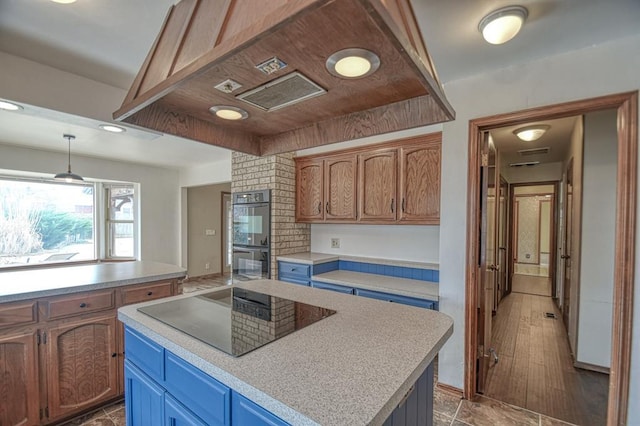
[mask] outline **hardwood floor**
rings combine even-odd
[[[579,425],[606,425],[606,416],[608,383],[609,375],[574,368],[564,326],[559,311],[550,297],[511,292],[501,303],[493,323],[492,345],[499,355],[499,362],[491,367],[488,374],[487,389],[485,396]],[[545,318],[547,312],[556,313],[557,319]]]
[[[525,293],[543,296],[551,296],[551,285],[550,278],[541,276],[526,275],[520,274],[514,274],[512,282],[512,292]]]

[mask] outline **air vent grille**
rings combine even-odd
[[[517,151],[519,155],[523,156],[542,155],[548,154],[550,151],[550,147],[540,147],[542,148],[538,148],[519,150]]]
[[[300,73],[294,72],[239,95],[236,98],[266,111],[273,111],[326,93],[326,90],[321,87]]]
[[[530,166],[534,166],[539,164],[541,162],[537,161],[533,161],[529,162],[511,163],[510,162],[509,167],[515,167]]]

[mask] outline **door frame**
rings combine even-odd
[[[225,273],[226,243],[225,238],[224,238],[227,231],[224,229],[225,217],[226,213],[225,204],[225,196],[231,197],[231,193],[230,191],[221,191],[220,197],[221,203],[221,208],[220,206],[221,214],[221,222],[220,226],[221,232],[220,231],[221,247],[221,262],[220,267],[221,275],[224,277]],[[228,273],[231,274],[232,265],[231,267],[230,265]],[[231,204],[234,200],[231,198],[230,200]],[[233,206],[230,207],[233,209]]]
[[[631,356],[631,343],[633,320],[633,301],[635,261],[636,206],[638,147],[638,90],[594,98],[551,105],[475,119],[469,122],[467,224],[465,303],[465,352],[464,397],[471,400],[476,394],[477,360],[477,294],[480,282],[480,269],[477,264],[479,251],[480,213],[481,192],[480,183],[482,133],[488,130],[540,120],[563,118],[603,110],[617,108],[618,159],[617,164],[615,246],[612,348],[608,398],[607,426],[626,424],[627,419]]]

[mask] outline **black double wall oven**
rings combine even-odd
[[[233,193],[233,255],[232,266],[233,280],[245,281],[255,279],[265,279],[270,278],[270,245],[271,237],[270,232],[271,224],[270,217],[271,211],[270,190],[254,191]]]

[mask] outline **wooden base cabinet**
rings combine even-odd
[[[49,418],[53,419],[65,417],[92,407],[101,402],[117,397],[119,393],[118,389],[116,323],[115,315],[105,317],[89,319],[69,324],[64,324],[48,329],[46,349]]]
[[[39,392],[37,352],[37,334],[35,330],[31,330],[0,337],[0,405],[0,425],[22,425],[27,426],[40,424],[39,401]]]

